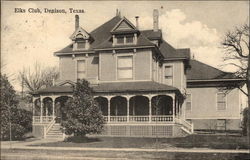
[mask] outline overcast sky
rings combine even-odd
[[[97,27],[115,16],[116,9],[121,10],[121,15],[127,18],[135,24],[135,16],[139,16],[139,23],[140,29],[152,29],[152,17],[153,9],[159,9],[160,14],[159,25],[162,30],[164,39],[176,48],[190,48],[192,53],[196,59],[218,68],[230,71],[230,69],[220,67],[223,63],[222,58],[224,54],[220,47],[220,42],[227,31],[245,23],[249,23],[249,2],[245,1],[205,1],[201,2],[195,1],[189,1],[185,2],[181,1],[140,1],[136,2],[132,1],[103,1],[90,2],[86,1],[80,2],[69,2],[65,1],[51,2],[47,1],[39,2],[17,2],[3,1],[2,6],[2,20],[1,27],[2,31],[1,38],[1,58],[2,64],[6,65],[2,68],[2,72],[7,73],[14,79],[15,75],[25,66],[32,66],[36,61],[46,66],[58,66],[58,58],[52,55],[54,52],[63,48],[71,42],[69,38],[74,30],[74,14],[69,12],[69,8],[82,9],[86,12],[80,14],[80,24],[86,31],[90,32]],[[55,14],[43,13],[39,14],[33,13],[28,13],[28,8],[38,8],[43,12],[44,8],[54,9],[54,8],[67,10],[67,14]],[[14,13],[15,8],[21,8],[26,9],[26,13]],[[19,89],[17,82],[13,81],[12,82],[16,89]]]

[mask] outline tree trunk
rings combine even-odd
[[[248,98],[248,109],[247,124],[247,133],[249,145],[250,145],[250,55],[248,55],[248,62],[247,75],[246,80],[247,82],[246,86],[247,84]]]

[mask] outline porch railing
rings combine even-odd
[[[127,122],[127,116],[110,116],[110,122]]]
[[[33,116],[33,123],[49,123],[53,120],[53,116]]]
[[[158,116],[154,115],[150,116],[146,115],[147,116],[110,116],[110,123],[114,123],[115,122],[119,123],[128,122],[173,122],[173,116],[171,115],[156,115]],[[104,116],[105,123],[106,122],[108,122],[108,116]]]

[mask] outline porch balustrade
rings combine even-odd
[[[110,122],[127,122],[127,116],[110,116]]]
[[[33,123],[49,123],[53,120],[53,116],[33,116]]]
[[[110,116],[110,122],[113,123],[120,123],[129,122],[127,123],[132,122],[150,122],[150,118],[151,120],[151,122],[173,122],[173,115],[163,115],[151,116],[148,115],[144,116]],[[104,116],[104,119],[107,124],[108,122],[108,116]]]

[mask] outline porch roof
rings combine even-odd
[[[177,88],[163,84],[151,81],[146,81],[142,82],[120,82],[106,83],[102,83],[95,85],[91,85],[95,93],[103,93],[130,92],[149,92],[166,91],[179,92],[179,90]],[[65,86],[54,86],[38,90],[39,91],[33,92],[33,94],[37,94],[56,93],[72,93],[73,91],[73,87],[69,85]]]

